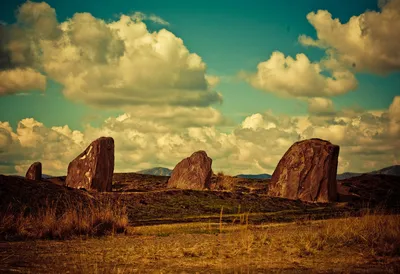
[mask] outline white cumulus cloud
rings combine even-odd
[[[299,41],[304,45],[321,47],[334,50],[338,55],[340,60],[350,66],[354,66],[358,71],[368,71],[376,73],[385,73],[400,70],[400,53],[398,49],[400,48],[400,0],[393,0],[380,2],[381,11],[367,11],[357,16],[353,16],[345,23],[340,22],[339,19],[334,19],[329,11],[325,10],[319,10],[316,12],[311,12],[307,15],[307,19],[316,30],[317,40],[301,34]]]
[[[206,74],[206,65],[200,56],[189,51],[182,40],[166,29],[150,32],[142,20],[147,19],[162,24],[168,23],[153,14],[149,16],[139,13],[131,16],[122,14],[118,20],[107,22],[88,13],[76,13],[64,22],[57,22],[56,11],[44,2],[38,3],[28,1],[21,6],[17,12],[17,23],[1,27],[1,35],[5,38],[0,48],[5,48],[1,54],[6,56],[4,63],[0,63],[0,71],[8,67],[17,67],[26,68],[30,75],[40,72],[49,78],[62,84],[65,97],[73,101],[109,108],[126,108],[137,105],[156,105],[196,107],[206,107],[222,100],[222,95],[212,88],[219,82],[217,77]],[[1,89],[3,94],[24,87],[24,83],[19,86],[14,86]],[[25,76],[27,89],[34,87],[29,77]],[[43,88],[43,84],[35,87]]]
[[[40,73],[30,68],[23,69],[21,68],[12,69],[8,70],[0,71],[0,96],[5,95],[19,93],[30,90],[39,90],[44,91],[46,87],[46,77]]]
[[[283,53],[275,50],[267,61],[259,63],[255,74],[248,73],[244,73],[243,77],[255,88],[268,92],[274,93],[281,96],[289,97],[310,97],[333,96],[346,93],[357,88],[357,81],[351,72],[333,61],[332,56],[328,59],[317,62],[311,62],[305,54],[301,53],[294,58],[290,56],[285,57]],[[321,73],[325,71],[331,73],[330,77]]]

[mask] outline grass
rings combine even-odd
[[[329,247],[345,248],[351,246],[359,247],[364,252],[368,252],[374,255],[379,255],[400,256],[400,215],[395,215],[367,214],[361,217],[355,217],[336,220],[329,220],[323,225],[318,233],[309,233],[304,236],[305,249],[320,250]]]
[[[112,234],[125,232],[128,223],[128,219],[125,206],[121,206],[118,202],[107,200],[100,203],[80,204],[69,204],[60,212],[60,208],[57,208],[57,204],[52,203],[38,209],[33,214],[29,208],[20,209],[17,213],[11,206],[5,211],[0,212],[0,239],[9,240],[42,239],[69,239],[75,236],[82,235],[91,236],[114,235]]]
[[[327,252],[336,249],[355,249],[367,255],[386,256],[400,256],[400,215],[388,215],[368,212],[361,217],[346,217],[337,219],[319,220],[302,220],[287,224],[249,225],[250,212],[242,213],[238,212],[231,223],[223,223],[223,209],[221,207],[219,223],[205,223],[179,224],[138,227],[133,230],[132,234],[140,235],[167,236],[181,234],[225,234],[219,245],[227,252],[236,252],[250,254],[250,250],[257,250],[267,246],[271,250],[301,257]],[[214,253],[213,249],[208,252]],[[274,232],[270,233],[272,227]],[[285,231],[288,227],[292,228]]]
[[[75,239],[68,241],[36,241],[34,245],[28,242],[0,243],[0,260],[5,268],[19,269],[15,262],[24,262],[24,267],[42,272],[64,272],[73,268],[81,273],[149,273],[194,272],[221,273],[242,273],[287,271],[307,273],[314,272],[363,272],[375,269],[374,273],[389,272],[398,274],[400,259],[400,233],[399,229],[400,215],[387,215],[369,212],[359,217],[344,217],[339,219],[317,220],[304,220],[300,222],[284,223],[272,223],[261,225],[250,224],[251,215],[247,212],[242,213],[238,210],[234,221],[224,222],[224,210],[220,209],[220,222],[175,224],[168,224],[128,228],[128,234],[120,237],[89,238],[85,240]],[[8,257],[4,257],[4,248]],[[60,263],[68,261],[67,265]],[[23,248],[24,254],[19,253]]]

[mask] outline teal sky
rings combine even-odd
[[[174,167],[174,163],[192,150],[204,149],[209,151],[218,169],[240,173],[271,173],[282,155],[291,143],[300,139],[316,137],[328,139],[342,146],[339,171],[363,171],[400,163],[400,143],[400,66],[399,45],[400,0],[379,1],[375,0],[231,1],[165,1],[161,0],[131,1],[116,0],[108,1],[83,0],[32,2],[10,0],[1,5],[0,22],[5,34],[0,33],[0,98],[0,124],[0,172],[21,173],[30,162],[38,159],[48,163],[50,173],[60,173],[76,152],[101,135],[112,135],[131,156],[121,155],[116,164],[116,170],[142,169],[158,166]],[[126,48],[135,39],[122,38],[120,28],[112,37],[113,25],[123,15],[132,15],[139,11],[147,17],[143,20],[149,33],[161,33],[163,29],[183,41],[181,46],[158,40],[160,48],[172,56],[176,48],[182,48],[201,57],[207,69],[189,68],[189,56],[184,61],[161,57],[155,48],[158,37],[153,40],[153,49],[144,46],[131,52]],[[76,62],[66,70],[68,61],[54,61],[57,57],[72,53],[62,47],[64,38],[80,52],[82,59],[70,56]],[[29,84],[28,72],[47,78],[45,91],[24,86],[44,86],[38,82]],[[101,57],[114,55],[124,67],[104,67]],[[84,21],[83,13],[90,14],[98,24],[92,31]],[[49,157],[49,151],[62,151],[71,142],[71,152]],[[71,29],[84,28],[83,35],[60,29],[63,22]],[[34,118],[24,124],[29,130],[17,130],[18,125],[26,118]],[[220,80],[214,87],[205,77],[216,76]],[[40,63],[28,63],[36,49]],[[277,66],[278,52],[286,58],[283,66]],[[77,132],[70,133],[51,128],[66,126]],[[42,39],[50,32],[61,31],[63,35]],[[18,54],[26,54],[24,61],[13,61]],[[98,53],[97,62],[84,63]],[[101,42],[85,40],[86,33]],[[301,57],[312,62],[307,66],[300,62]],[[50,135],[59,143],[46,143]],[[299,35],[309,36],[307,41],[300,42]],[[134,56],[125,64],[121,60],[130,55]],[[40,23],[40,18],[48,18],[45,24]],[[125,72],[132,72],[131,78],[126,78]],[[332,52],[332,59],[328,60],[328,52]],[[54,44],[40,44],[50,40]],[[43,123],[40,127],[31,121]],[[122,50],[117,48],[122,40]]]
[[[302,33],[315,38],[315,30],[306,19],[306,13],[320,9],[329,10],[333,16],[346,23],[351,16],[360,14],[368,10],[378,10],[377,2],[369,0],[319,1],[315,0],[295,1],[154,1],[54,1],[50,0],[46,2],[56,10],[57,18],[60,22],[72,17],[76,12],[90,12],[93,16],[106,20],[115,20],[118,14],[128,14],[138,11],[159,16],[170,23],[166,28],[182,39],[189,50],[200,55],[207,65],[207,72],[214,75],[234,78],[240,70],[255,71],[258,63],[267,60],[273,51],[277,50],[292,56],[298,53],[305,53],[313,61],[318,61],[325,52],[316,48],[306,48],[298,43],[297,37]],[[14,128],[19,120],[28,117],[33,117],[49,126],[67,124],[73,129],[82,129],[83,123],[97,119],[102,120],[110,115],[124,113],[120,111],[101,112],[83,104],[77,104],[64,99],[61,92],[62,86],[50,81],[44,96],[34,93],[28,96],[6,96],[1,98],[0,105],[1,120],[10,121]],[[295,99],[282,99],[273,94],[264,93],[243,82],[222,80],[218,88],[224,99],[222,105],[215,104],[215,107],[238,122],[246,115],[270,109],[275,112],[293,115],[306,114],[307,108],[306,103],[300,103]],[[395,95],[399,95],[400,73],[396,72],[386,76],[366,74],[358,74],[359,88],[343,96],[338,96],[332,99],[337,108],[357,106],[368,109],[387,109]],[[15,22],[15,10],[25,1],[7,1],[0,13],[1,20],[8,23]],[[158,30],[160,26],[151,22],[147,23],[149,29]]]

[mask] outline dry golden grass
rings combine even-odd
[[[229,222],[173,224],[129,228],[128,236],[81,239],[60,242],[54,241],[37,241],[34,245],[23,242],[0,244],[0,259],[6,268],[21,270],[15,263],[22,261],[24,266],[39,272],[59,273],[67,271],[86,273],[207,273],[258,273],[287,271],[307,273],[314,272],[339,272],[343,273],[372,271],[376,273],[398,273],[400,260],[399,247],[400,234],[398,225],[400,216],[392,215],[369,214],[359,217],[313,221],[305,221],[301,223],[278,223],[262,225],[252,225],[248,223],[249,213],[238,213],[235,222]],[[3,250],[7,250],[5,258]],[[60,264],[65,261],[69,264]]]
[[[97,236],[107,235],[124,232],[128,224],[128,219],[125,206],[121,206],[118,202],[114,203],[111,201],[105,201],[101,203],[92,204],[71,204],[66,206],[62,213],[57,213],[57,205],[51,204],[39,209],[34,213],[26,213],[30,210],[23,210],[16,212],[10,207],[5,211],[0,213],[0,238],[7,240],[36,239],[67,239],[78,235]]]
[[[265,235],[272,249],[284,252],[291,255],[295,255],[301,257],[327,252],[332,250],[355,249],[361,254],[376,256],[400,256],[400,215],[393,215],[366,214],[360,217],[348,217],[340,219],[333,219],[321,221],[297,222],[297,226],[304,227],[292,233],[284,232],[273,237],[269,237]]]
[[[136,235],[159,236],[167,236],[181,234],[213,234],[224,235],[220,238],[219,247],[224,246],[224,252],[231,253],[251,254],[251,250],[258,250],[267,247],[270,251],[281,252],[291,255],[303,257],[331,251],[335,249],[355,249],[366,255],[389,256],[400,256],[400,216],[373,213],[369,212],[360,217],[347,217],[336,219],[313,221],[303,221],[290,224],[270,224],[262,226],[249,225],[250,212],[238,213],[231,223],[223,223],[223,208],[221,208],[219,223],[202,223],[180,224],[139,227],[130,230],[130,234]],[[214,254],[213,249],[207,253]],[[213,245],[207,246],[212,249]]]

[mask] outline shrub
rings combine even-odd
[[[13,211],[12,205],[8,209],[0,213],[0,239],[9,240],[36,239],[65,239],[80,235],[93,236],[111,235],[125,232],[128,224],[128,219],[125,205],[121,206],[119,202],[113,202],[110,200],[97,203],[93,203],[86,205],[82,205],[70,204],[60,213],[56,205],[47,203],[47,206],[37,209],[34,214],[27,208],[22,209],[18,212]]]

